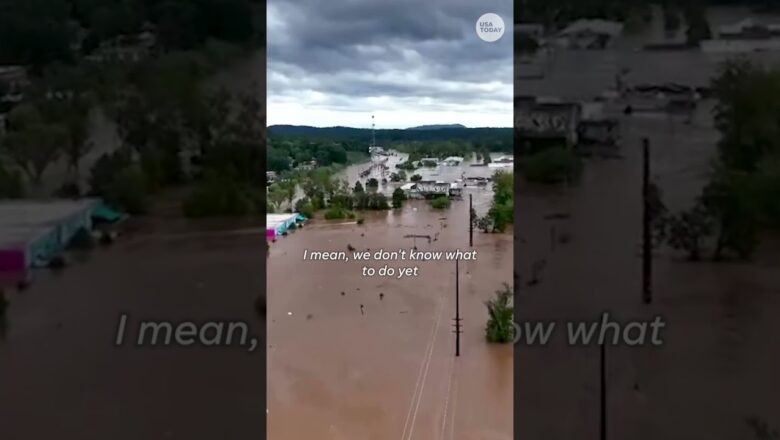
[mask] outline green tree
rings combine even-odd
[[[401,188],[396,188],[393,193],[392,196],[392,202],[393,208],[400,208],[403,206],[403,202],[406,200],[406,196],[404,192]]]
[[[703,240],[710,236],[713,230],[713,223],[709,213],[703,204],[697,203],[689,210],[684,211],[668,218],[668,242],[671,247],[678,250],[684,250],[688,255],[688,259],[692,261],[697,261],[701,259]]]
[[[725,251],[732,251],[742,258],[749,258],[756,246],[758,241],[757,237],[759,224],[758,201],[754,180],[751,175],[743,172],[719,169],[715,173],[710,183],[704,188],[702,199],[704,204],[715,220],[717,229],[715,250],[713,258],[720,259]]]
[[[282,181],[278,183],[280,189],[285,195],[285,199],[290,207],[292,207],[293,203],[297,190],[297,183],[290,179]]]
[[[507,226],[513,223],[514,215],[513,197],[514,195],[514,179],[512,173],[501,171],[497,171],[493,177],[493,200],[490,208],[488,212],[494,231],[503,232]]]
[[[270,186],[267,197],[272,204],[275,208],[278,213],[282,211],[281,207],[284,202],[287,198],[287,193],[277,184],[275,184]]]
[[[715,109],[715,123],[722,136],[718,144],[720,162],[725,168],[754,172],[764,155],[780,153],[780,126],[777,122],[777,116],[780,112],[780,102],[769,97],[780,96],[780,73],[743,60],[724,63],[719,74],[713,81],[713,89],[717,102]]]
[[[513,341],[515,331],[513,321],[512,291],[509,285],[505,283],[503,288],[496,291],[494,297],[485,303],[488,309],[489,317],[486,328],[486,337],[489,343],[507,343]]]
[[[295,205],[295,211],[303,215],[307,218],[314,218],[315,211],[310,201],[306,198],[302,198],[297,201]]]
[[[22,105],[14,109],[9,115],[9,123],[10,129],[3,139],[3,150],[6,156],[18,166],[29,178],[36,185],[40,183],[44,172],[59,156],[69,141],[69,134],[66,126],[60,123],[52,123],[44,120],[38,108],[31,105]]]

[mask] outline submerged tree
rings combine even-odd
[[[711,234],[713,225],[710,216],[706,209],[701,203],[697,203],[693,208],[682,212],[668,218],[668,242],[671,247],[678,250],[683,250],[687,252],[689,260],[693,261],[697,261],[701,259],[703,240]]]
[[[512,291],[509,285],[505,283],[502,289],[495,291],[495,297],[485,302],[488,310],[489,316],[486,328],[486,337],[489,342],[498,343],[504,343],[511,342],[514,337],[513,312]]]
[[[751,255],[758,243],[759,214],[757,210],[758,202],[753,176],[743,172],[719,170],[715,172],[714,176],[703,192],[703,202],[714,221],[717,229],[715,249],[713,255],[713,259],[720,260],[725,252],[730,251],[745,259]]]
[[[404,192],[401,188],[396,188],[393,193],[392,196],[392,202],[393,208],[400,208],[403,206],[403,202],[406,200],[406,196]]]

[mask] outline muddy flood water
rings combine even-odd
[[[6,291],[9,302],[5,332],[0,342],[0,423],[3,439],[170,439],[183,440],[242,439],[259,438],[264,410],[263,375],[264,361],[261,354],[237,347],[136,347],[130,336],[121,347],[114,346],[120,313],[128,314],[128,332],[137,329],[140,320],[193,321],[226,320],[247,322],[251,333],[261,338],[265,327],[254,311],[254,301],[264,282],[261,275],[263,237],[256,225],[249,230],[246,224],[211,225],[212,231],[203,231],[184,222],[157,219],[142,230],[122,237],[112,246],[94,250],[85,259],[76,261],[59,274],[40,271],[27,291]]]
[[[651,320],[660,315],[666,323],[662,346],[629,347],[624,344],[607,349],[607,427],[609,439],[758,439],[750,427],[750,419],[764,420],[770,428],[780,429],[780,376],[776,375],[780,364],[780,242],[776,235],[765,234],[752,262],[690,263],[674,252],[659,249],[654,257],[653,303],[645,306],[641,299],[641,138],[648,137],[651,142],[651,172],[672,212],[690,206],[706,180],[719,136],[712,123],[712,102],[702,102],[690,125],[662,115],[619,115],[621,160],[587,160],[581,183],[568,188],[539,188],[517,180],[516,200],[521,212],[515,223],[521,250],[516,255],[522,276],[516,309],[521,321],[541,322],[596,321],[605,310],[617,321]],[[520,438],[546,439],[599,438],[599,347],[568,347],[562,331],[546,346],[517,346],[515,351],[520,373],[516,378],[516,430]],[[592,99],[610,86],[616,66],[631,68],[631,83],[675,81],[703,86],[716,71],[716,63],[701,63],[702,54],[683,52],[624,52],[620,50],[560,52],[553,73],[541,80],[520,80],[521,95],[555,95],[565,99]],[[528,285],[535,263],[545,262],[538,284]],[[551,240],[551,231],[568,238],[564,243]],[[549,215],[565,213],[567,218],[550,219]],[[576,72],[576,77],[563,78],[567,73]]]
[[[268,261],[268,436],[273,439],[508,439],[512,438],[513,351],[511,345],[488,345],[484,330],[488,315],[485,303],[503,283],[512,283],[512,235],[474,232],[474,247],[469,248],[468,223],[468,194],[472,194],[478,215],[486,213],[492,193],[488,188],[467,187],[463,201],[454,201],[450,209],[436,212],[424,201],[408,201],[401,210],[367,213],[364,223],[316,220],[272,244]],[[463,324],[460,357],[455,358],[455,261],[353,261],[347,246],[359,251],[412,249],[415,245],[419,251],[477,250],[477,260],[460,262],[460,312]],[[418,276],[400,279],[362,276],[362,266],[381,267],[386,264],[394,268],[418,266]],[[303,261],[304,251],[346,251],[352,261]],[[426,174],[476,175],[469,167],[441,167]],[[348,168],[343,175],[352,184],[365,164]],[[428,235],[432,239],[420,238],[403,238],[408,235]]]

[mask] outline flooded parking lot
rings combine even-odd
[[[492,198],[489,188],[468,188],[464,200],[454,202],[449,210],[435,211],[424,201],[408,201],[401,210],[366,213],[364,223],[315,221],[272,244],[268,264],[268,374],[269,438],[390,439],[512,439],[512,346],[487,344],[484,330],[488,315],[485,303],[504,282],[512,284],[512,234],[486,234],[474,231],[474,248],[469,248],[468,221],[468,193],[473,194],[475,209],[483,216]],[[455,336],[452,332],[455,313],[455,261],[303,261],[303,251],[346,251],[348,246],[358,251],[417,249],[424,252],[463,250],[477,250],[477,260],[460,262],[460,303],[463,326],[460,357],[455,358]],[[362,266],[416,266],[419,276],[400,279],[362,276]],[[367,165],[349,168],[344,175],[356,177]],[[462,173],[455,167],[427,173]],[[431,236],[427,238],[404,238],[411,235]]]

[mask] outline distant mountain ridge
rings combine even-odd
[[[425,125],[407,128],[407,130],[430,130],[443,129],[464,128],[468,128],[461,124],[434,124],[432,125]]]
[[[432,126],[437,128],[430,128],[431,126],[416,127],[412,129],[376,129],[376,142],[420,140],[443,140],[454,139],[475,140],[479,139],[483,140],[488,139],[505,142],[511,142],[513,134],[513,128],[470,128],[457,124],[450,126]],[[320,127],[289,125],[272,125],[267,128],[269,136],[320,138],[340,139],[345,140],[349,139],[363,141],[371,139],[371,128],[335,127]]]

